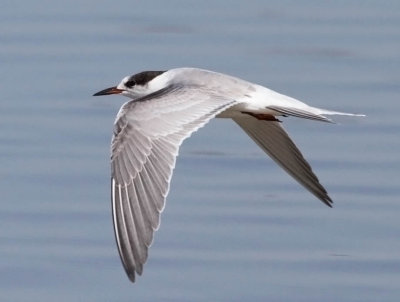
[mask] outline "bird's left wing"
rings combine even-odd
[[[205,124],[219,113],[234,105],[236,101],[216,95],[199,87],[193,90],[189,87],[170,86],[145,97],[128,102],[122,106],[115,122],[111,149],[112,189],[112,204],[114,229],[120,256],[124,267],[131,281],[135,281],[135,273],[142,274],[143,264],[147,261],[148,248],[152,241],[154,232],[159,226],[161,213],[164,207],[169,185],[179,148],[183,140]]]
[[[253,117],[245,117],[243,118],[234,118],[234,120],[260,147],[265,152],[279,165],[308,190],[323,202],[330,207],[332,207],[332,201],[324,187],[320,183],[317,177],[308,163],[294,143],[278,121],[259,120]]]

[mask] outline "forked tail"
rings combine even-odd
[[[332,111],[308,106],[304,108],[300,108],[279,106],[268,106],[267,108],[275,111],[284,115],[293,116],[301,118],[333,123],[333,121],[323,115],[332,115],[353,116],[366,116],[363,114],[357,114],[334,111]]]

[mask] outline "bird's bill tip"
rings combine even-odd
[[[111,87],[100,91],[94,94],[93,96],[109,95],[114,94],[119,94],[123,92],[123,90],[118,88],[114,86],[115,87]]]

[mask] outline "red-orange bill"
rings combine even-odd
[[[118,89],[118,88],[114,86],[115,87],[111,87],[100,91],[94,94],[93,96],[109,95],[114,94],[119,94],[124,91],[120,89]]]

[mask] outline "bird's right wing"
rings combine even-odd
[[[170,86],[147,96],[128,102],[121,107],[115,123],[111,149],[112,189],[112,204],[114,228],[117,244],[122,263],[131,281],[135,281],[135,273],[141,274],[155,230],[159,227],[161,213],[164,207],[171,177],[179,147],[184,139],[203,126],[213,117],[236,103],[234,100],[221,97],[199,87],[195,89],[188,87]]]
[[[332,207],[332,201],[324,187],[320,183],[317,177],[313,172],[311,167],[286,132],[281,126],[280,122],[274,121],[259,120],[252,117],[245,117],[241,118],[234,118],[234,120],[267,154],[302,185],[323,202],[330,207]]]

